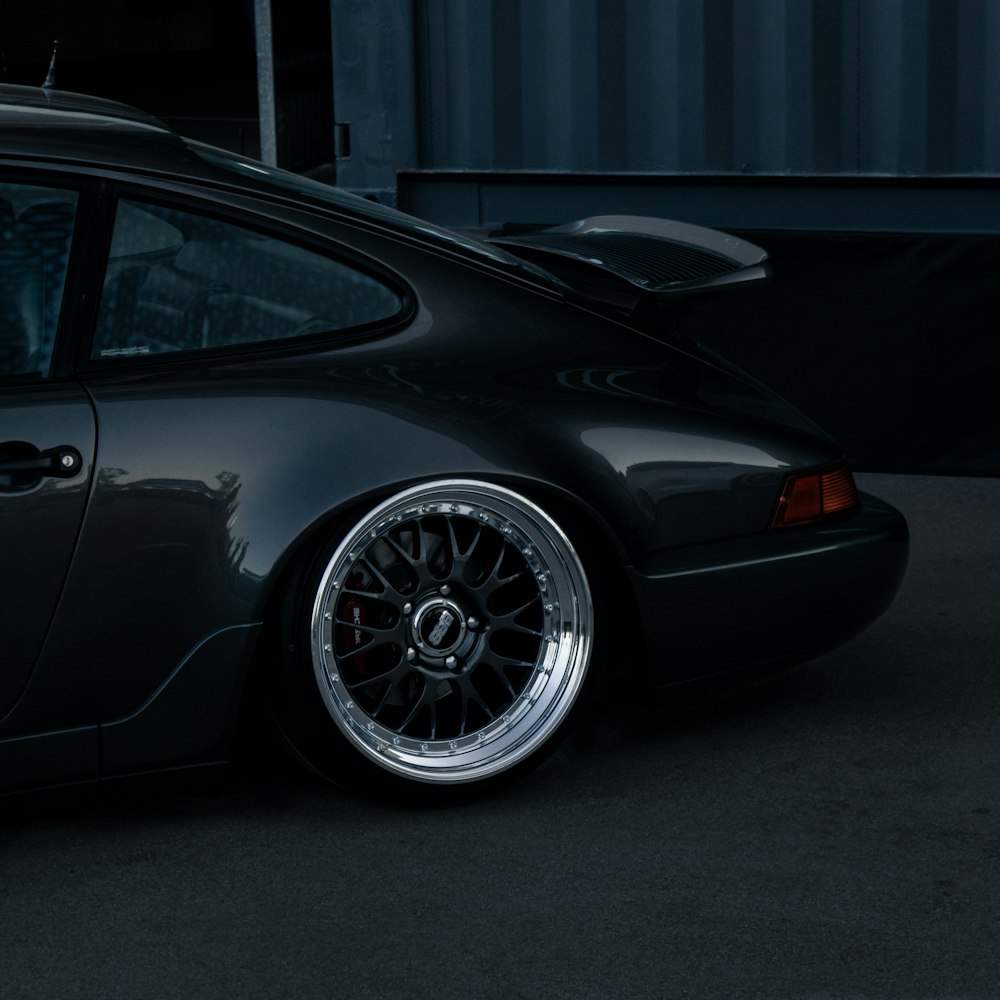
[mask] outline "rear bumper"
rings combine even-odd
[[[848,518],[772,531],[756,536],[659,553],[628,571],[646,641],[652,683],[662,685],[744,667],[785,664],[810,659],[840,645],[865,628],[890,606],[904,575],[908,557],[908,531],[904,517],[887,503],[862,493],[862,508]]]

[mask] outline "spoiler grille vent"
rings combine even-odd
[[[638,236],[626,233],[591,233],[579,235],[535,233],[530,238],[531,245],[588,257],[619,273],[628,273],[633,280],[649,287],[653,287],[720,276],[740,269],[740,264],[719,254],[689,245],[651,237],[647,235]]]

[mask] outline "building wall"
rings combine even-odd
[[[362,142],[365,165],[349,164],[344,181],[362,188],[386,188],[383,154],[394,158],[393,167],[428,170],[535,171],[594,173],[949,176],[1000,173],[1000,108],[991,95],[1000,94],[1000,0],[416,0],[411,4],[382,0],[332,0],[338,119],[379,116],[382,124]],[[363,48],[368,57],[362,64],[351,58]]]

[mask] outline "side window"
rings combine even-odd
[[[121,199],[118,205],[92,355],[93,359],[162,354],[278,340],[363,326],[396,316],[402,308],[401,298],[378,280],[347,265],[279,239],[187,211]]]
[[[23,375],[47,375],[50,368],[64,286],[77,203],[77,193],[68,190],[11,183],[0,183],[0,377]]]

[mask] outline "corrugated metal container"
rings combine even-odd
[[[382,155],[392,168],[600,172],[935,175],[1000,173],[1000,0],[415,0],[412,6],[393,0],[332,0],[337,119],[367,124],[368,131],[352,148],[364,150],[367,170],[377,170]],[[367,182],[352,163],[347,171],[362,188]]]
[[[993,95],[1000,93],[1000,4],[994,0],[417,0],[418,144],[416,166],[433,169],[684,172],[939,174],[1000,172],[1000,118]]]

